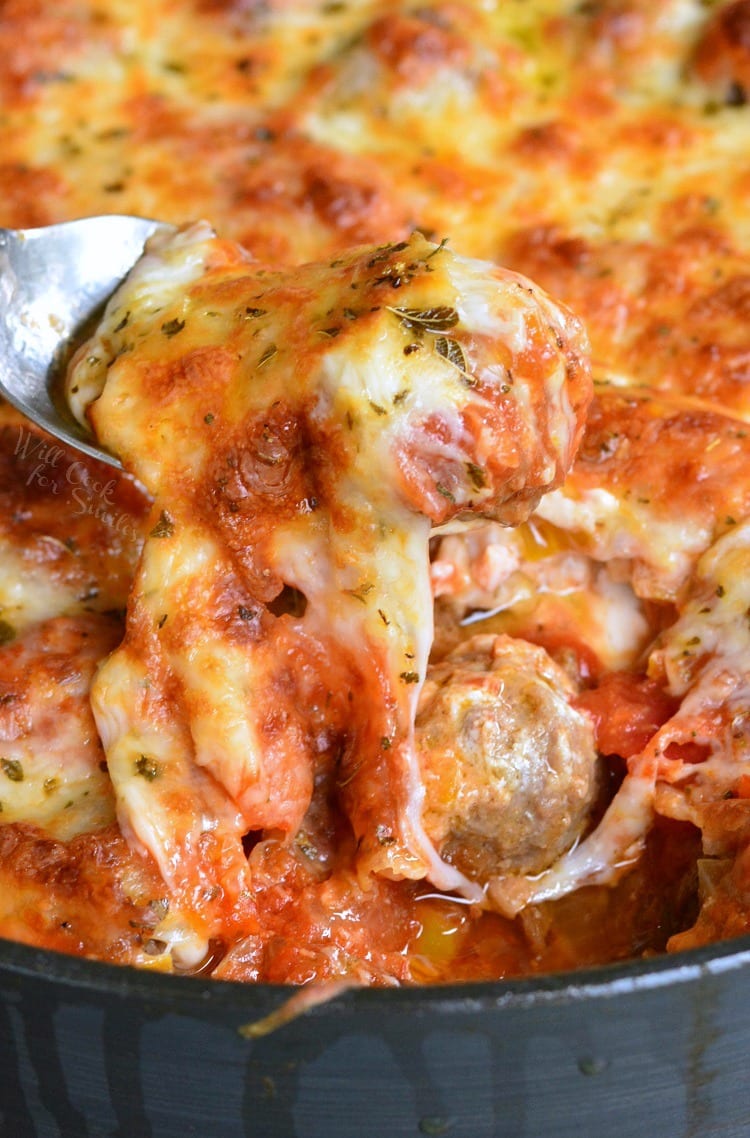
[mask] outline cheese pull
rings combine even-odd
[[[171,888],[185,895],[198,883],[219,910],[250,884],[242,839],[251,831],[295,836],[312,804],[322,797],[342,808],[355,839],[357,872],[420,879],[479,898],[480,888],[440,855],[422,826],[424,787],[414,741],[414,719],[434,634],[428,544],[433,529],[461,528],[481,517],[516,525],[565,477],[580,437],[590,393],[586,335],[578,321],[522,276],[460,256],[419,236],[384,247],[356,248],[331,262],[276,271],[200,224],[153,240],[70,367],[70,403],[153,496],[152,517],[129,603],[125,641],[100,670],[91,695],[125,832],[152,853]]]

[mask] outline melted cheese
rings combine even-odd
[[[200,227],[159,239],[111,301],[100,327],[70,370],[69,387],[77,402],[99,392],[87,410],[99,435],[149,488],[156,503],[129,610],[127,640],[99,672],[92,695],[124,826],[153,853],[170,886],[185,889],[214,873],[228,896],[237,896],[246,875],[240,838],[246,830],[298,830],[311,799],[316,753],[338,751],[341,794],[359,843],[359,871],[430,879],[440,887],[482,896],[460,873],[439,858],[421,827],[422,785],[414,749],[413,722],[433,636],[427,553],[430,524],[476,513],[514,522],[564,476],[589,396],[584,337],[579,325],[519,276],[462,258],[423,240],[355,251],[329,264],[272,274]],[[285,588],[304,597],[302,615],[273,612]]]
[[[4,550],[0,566],[0,618],[18,634],[37,623],[52,619],[60,613],[75,606],[76,598],[63,583],[56,582],[44,568],[40,569],[33,565],[29,566],[21,551],[10,547]]]
[[[0,811],[3,823],[19,821],[30,822],[54,836],[69,839],[76,834],[99,829],[113,819],[114,809],[102,751],[89,708],[88,695],[91,676],[97,661],[116,644],[120,630],[116,622],[92,617],[56,618],[38,626],[3,649],[3,675],[0,692]]]
[[[652,667],[662,672],[672,694],[683,697],[699,676],[720,667],[741,678],[747,671],[749,662],[750,632],[747,616],[750,605],[750,581],[747,571],[750,552],[750,521],[741,518],[700,558],[695,576],[691,584],[690,595],[677,620],[664,634],[658,649],[653,655]]]
[[[734,794],[747,774],[750,757],[750,633],[747,616],[750,603],[748,568],[750,556],[750,522],[745,520],[716,542],[699,560],[689,594],[677,619],[651,653],[650,673],[666,681],[667,690],[681,701],[677,710],[652,738],[644,751],[628,760],[628,773],[598,826],[580,845],[560,858],[556,865],[535,877],[497,878],[490,883],[490,896],[501,911],[512,916],[526,905],[552,899],[585,885],[616,880],[642,851],[658,799],[660,812],[703,828],[712,808]],[[685,758],[680,746],[703,747],[708,754]]]
[[[742,5],[688,0],[562,0],[512,2],[284,4],[62,1],[51,5],[10,3],[0,11],[0,224],[21,227],[95,213],[133,212],[181,225],[201,217],[273,268],[337,256],[355,243],[397,244],[417,229],[470,256],[508,265],[536,280],[585,320],[600,377],[629,391],[620,399],[603,387],[592,410],[580,456],[565,486],[544,497],[532,525],[550,544],[542,553],[527,529],[495,541],[443,516],[452,533],[431,568],[440,597],[438,639],[458,636],[444,610],[497,609],[501,629],[523,636],[536,625],[595,654],[603,668],[642,669],[650,638],[668,629],[651,658],[655,678],[674,698],[704,700],[714,717],[684,712],[673,738],[693,730],[712,756],[700,765],[734,793],[736,767],[725,746],[727,716],[740,705],[745,647],[737,624],[690,608],[702,587],[703,560],[749,511],[743,419],[748,418],[750,193],[747,50],[741,31]],[[250,630],[230,616],[246,605],[246,570],[223,532],[198,542],[194,513],[169,549],[150,549],[139,571],[128,638],[99,685],[98,722],[123,785],[122,824],[135,846],[153,851],[170,881],[175,852],[214,841],[211,817],[223,819],[227,857],[244,825],[259,753],[270,747],[227,696],[258,680],[238,646]],[[48,622],[124,608],[143,536],[146,501],[121,483],[113,497],[101,472],[71,456],[41,459],[34,438],[24,458],[21,434],[30,428],[6,409],[0,427],[0,620],[19,643],[40,645]],[[191,333],[160,336],[160,324],[185,320],[185,302],[206,268],[174,244],[143,260],[129,294],[154,347],[152,413],[131,456],[152,488],[161,485],[166,451],[180,479],[202,479],[211,445],[207,415],[224,431],[214,399],[232,359],[197,352],[177,371],[158,362]],[[304,616],[285,615],[290,640],[274,647],[296,660],[300,644],[315,676],[324,613],[344,641],[377,630],[373,590],[343,609],[330,603],[331,586],[362,592],[355,567],[331,563],[328,530],[309,513],[267,539],[266,557],[274,584],[307,596]],[[367,400],[381,407],[402,390],[387,340],[369,345],[371,368],[347,366],[341,333],[326,345],[315,425]],[[430,615],[424,598],[405,598],[399,564],[425,589],[424,561],[414,570],[427,526],[410,508],[402,547],[391,534],[378,564],[381,594],[399,593],[423,673]],[[711,783],[662,764],[654,793],[644,781],[626,790],[642,835],[653,807],[702,824]],[[628,848],[629,827],[617,822],[562,861],[557,881],[604,880]],[[181,829],[152,779],[132,779],[132,763],[164,746],[157,758],[206,802]],[[181,626],[167,645],[175,606],[203,611],[207,602],[227,619],[196,640]],[[168,731],[169,701],[147,700],[148,669],[176,677],[171,695],[191,709]],[[463,326],[481,331],[482,297],[463,271],[455,303]],[[336,744],[318,712],[301,748],[315,752],[317,781]],[[341,480],[361,508],[363,487],[380,486],[391,457],[381,455],[374,476],[355,468]],[[402,410],[427,415],[444,406],[447,388],[419,386]],[[101,330],[103,360],[130,344],[124,310]],[[683,652],[697,635],[713,645],[703,680]],[[185,916],[174,919],[195,961],[208,934]],[[99,393],[103,376],[95,366],[78,369],[82,404]],[[392,672],[406,644],[393,632],[377,641]],[[488,324],[483,334],[512,342],[523,326],[514,308],[504,329]],[[59,824],[32,796],[12,817]],[[431,437],[430,461],[450,464],[455,441]],[[191,583],[211,567],[223,586],[207,598]],[[177,394],[199,381],[206,405],[178,407]],[[571,453],[564,413],[550,448]],[[219,721],[241,764],[213,745]],[[419,831],[417,798],[407,795],[406,830]],[[534,406],[518,398],[518,412],[544,434]],[[380,420],[372,407],[357,429],[362,442]],[[256,364],[274,335],[258,323]],[[225,313],[213,319],[220,337],[237,330]],[[194,576],[165,581],[179,557]],[[433,514],[450,502],[440,491],[427,496]],[[306,686],[303,695],[318,710],[326,695]],[[142,646],[149,622],[157,622],[153,651]],[[244,916],[227,937],[250,936]],[[412,354],[409,375],[430,368]],[[413,500],[427,490],[413,470]],[[263,470],[278,472],[272,445]],[[43,936],[19,923],[11,935]],[[346,783],[353,765],[347,754],[339,781]],[[237,687],[225,689],[222,668],[232,672]],[[482,382],[504,381],[491,365]],[[319,820],[307,828],[323,846]],[[212,763],[231,789],[213,781]],[[162,502],[147,527],[160,525]]]
[[[669,602],[680,597],[699,559],[721,532],[745,515],[750,507],[750,439],[744,423],[690,400],[662,397],[600,386],[576,463],[564,486],[546,497],[539,507],[538,516],[569,534],[575,545],[600,561],[621,563],[640,597]]]

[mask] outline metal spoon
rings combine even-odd
[[[107,300],[142,253],[145,242],[156,230],[169,228],[162,223],[141,218],[115,215],[94,217],[41,228],[21,230],[0,229],[0,393],[22,413],[62,441],[119,469],[119,460],[107,451],[73,418],[55,391],[55,381],[65,354],[75,342],[76,337]]]

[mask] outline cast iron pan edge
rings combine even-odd
[[[240,1029],[272,1013],[289,997],[291,989],[147,973],[0,941],[0,1135],[4,1138],[382,1138],[436,1134],[456,1138],[746,1138],[750,1133],[750,936],[685,953],[506,982],[419,988],[349,990],[262,1038],[247,1038]]]

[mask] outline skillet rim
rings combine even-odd
[[[339,1017],[352,1013],[406,1013],[435,1012],[467,1014],[625,997],[661,988],[693,984],[750,967],[750,933],[735,938],[675,953],[615,962],[579,969],[503,980],[419,986],[351,988],[305,1010],[305,1017]],[[302,989],[291,985],[246,983],[147,971],[131,965],[118,965],[58,952],[0,938],[0,999],[6,982],[42,982],[84,997],[101,996],[163,1005],[175,1013],[231,1013],[241,1019],[263,1015]]]

